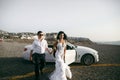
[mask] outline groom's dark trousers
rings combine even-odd
[[[34,68],[36,78],[40,77],[39,76],[39,69],[41,72],[41,74],[43,74],[42,70],[44,67],[46,62],[45,59],[45,53],[39,54],[41,53],[35,53],[32,55],[32,59],[35,66],[35,70]]]

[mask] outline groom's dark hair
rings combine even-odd
[[[40,33],[44,33],[42,31],[38,31],[37,34],[38,36]]]

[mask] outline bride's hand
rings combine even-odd
[[[53,52],[52,48],[51,50],[50,48],[49,53],[52,54]]]

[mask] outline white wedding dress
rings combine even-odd
[[[64,56],[64,50],[66,46],[65,42],[64,44],[60,43],[58,43],[57,46],[57,50],[55,54],[55,60],[56,58],[55,65],[55,69],[51,74],[49,78],[51,80],[67,80],[67,77],[71,78],[72,76],[69,66],[65,63],[64,62],[63,58]]]

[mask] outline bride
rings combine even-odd
[[[54,44],[55,48],[53,49],[56,49],[55,56],[55,69],[51,74],[49,78],[51,80],[67,80],[67,77],[71,79],[72,75],[69,67],[65,62],[65,58],[66,48],[66,42],[67,38],[66,34],[62,31],[60,31],[57,36],[57,42]]]

